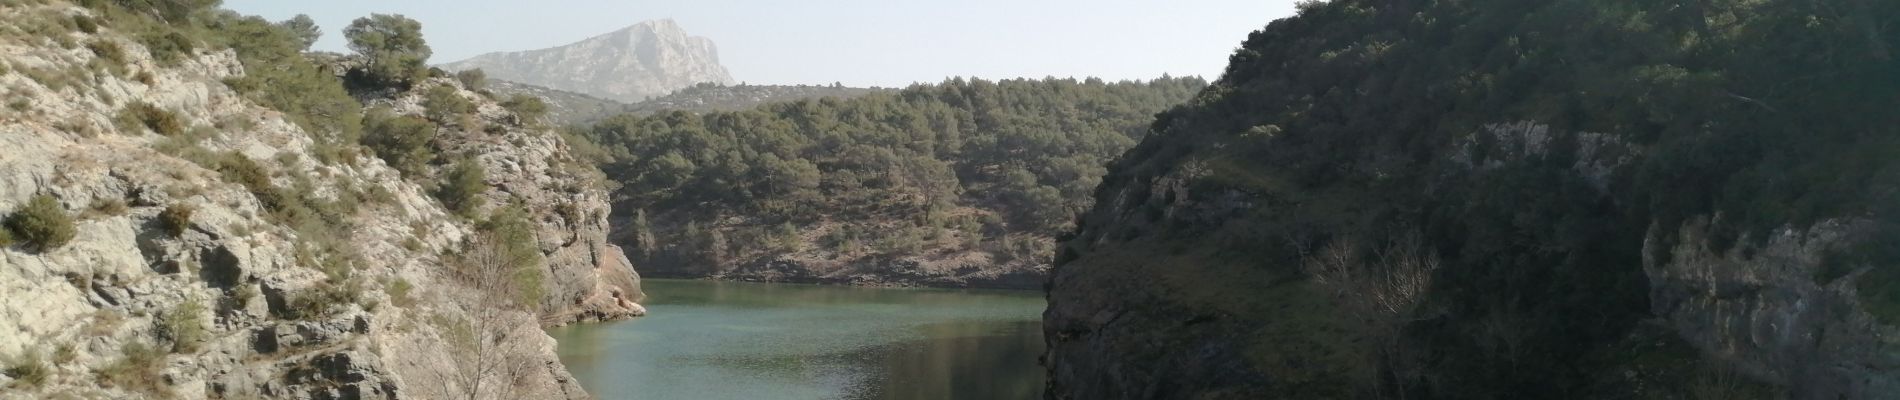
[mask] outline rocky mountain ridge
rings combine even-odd
[[[454,71],[481,69],[493,78],[585,94],[626,103],[636,103],[701,83],[731,84],[735,81],[719,62],[717,47],[710,39],[688,35],[676,22],[668,19],[643,22],[621,30],[558,47],[529,51],[489,53],[461,61],[443,64],[442,68]]]

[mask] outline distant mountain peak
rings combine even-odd
[[[719,62],[717,47],[711,39],[690,35],[673,19],[656,19],[642,22],[614,31],[562,46],[538,50],[490,53],[441,66],[450,70],[482,69],[491,77],[541,86],[627,102],[637,102],[701,83],[730,84],[736,82]]]

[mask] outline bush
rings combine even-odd
[[[40,251],[45,251],[57,248],[70,242],[76,234],[76,228],[73,219],[52,196],[43,194],[33,197],[24,208],[13,213],[5,221],[6,228],[27,245]]]
[[[455,74],[456,79],[461,82],[465,89],[472,91],[479,91],[485,88],[487,82],[485,71],[478,69],[473,69],[469,70],[461,71]]]
[[[425,92],[422,104],[426,109],[429,118],[440,123],[455,121],[458,116],[472,112],[475,108],[473,103],[461,96],[458,90],[451,86],[443,85],[431,88]]]
[[[370,111],[364,118],[364,135],[361,142],[387,163],[409,177],[418,176],[435,157],[430,145],[437,129],[436,125],[427,120],[408,116],[398,116],[386,109],[378,108]]]
[[[109,386],[134,391],[141,391],[162,394],[166,392],[159,367],[164,355],[159,349],[141,342],[133,341],[122,346],[122,356],[114,362],[95,371],[101,382]]]
[[[436,197],[449,209],[465,216],[472,216],[474,212],[482,206],[481,194],[488,190],[484,167],[472,159],[462,159],[446,174],[445,182],[435,193]]]
[[[538,121],[547,114],[549,107],[542,98],[535,96],[517,94],[500,104],[505,108],[516,114],[524,124],[532,124]]]
[[[354,280],[349,280],[340,284],[327,283],[289,295],[285,309],[275,311],[281,319],[304,320],[320,318],[332,315],[345,305],[359,303],[361,296],[361,284]]]
[[[89,16],[76,14],[72,16],[73,25],[80,31],[84,33],[91,34],[97,33],[99,26],[95,20]]]
[[[289,206],[288,199],[273,183],[267,170],[256,162],[241,154],[234,151],[225,153],[216,160],[216,168],[227,182],[237,183],[246,187],[266,209],[274,212],[282,210]]]
[[[95,199],[85,217],[89,218],[94,217],[113,217],[123,215],[130,210],[124,199],[112,198],[109,199]]]
[[[0,227],[0,248],[10,247],[14,243],[14,239],[9,228]]]
[[[199,345],[206,339],[207,335],[204,325],[206,321],[204,317],[205,306],[195,300],[188,300],[175,306],[163,314],[160,336],[170,341],[173,353],[189,353],[197,350]]]
[[[159,214],[159,219],[161,226],[167,234],[173,237],[180,237],[191,227],[191,220],[194,209],[190,206],[182,204],[172,204]]]
[[[185,132],[186,128],[181,118],[175,113],[148,103],[135,101],[129,104],[121,110],[115,121],[122,131],[134,131],[141,128],[166,136],[176,136]]]
[[[193,40],[181,33],[174,31],[167,32],[151,32],[139,37],[141,43],[147,47],[153,59],[166,66],[174,66],[191,54],[196,46]]]

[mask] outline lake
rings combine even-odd
[[[1037,292],[924,289],[900,289],[674,280],[645,280],[650,316],[629,321],[552,329],[548,333],[559,341],[559,357],[592,395],[604,399],[1040,399],[1045,374],[1036,360],[1044,348],[1039,325],[1045,299]]]

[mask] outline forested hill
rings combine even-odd
[[[1900,2],[1864,0],[1702,0],[1698,1],[1502,0],[1434,1],[1338,0],[1301,3],[1298,16],[1274,22],[1245,40],[1223,78],[1188,104],[1160,116],[1151,135],[1112,166],[1078,232],[1057,256],[1045,325],[1052,398],[1884,398],[1900,392],[1900,190],[1900,62],[1894,59],[1900,28]]]
[[[580,134],[597,143],[609,178],[621,184],[616,212],[623,221],[620,239],[645,272],[665,276],[717,276],[735,279],[975,286],[1038,287],[1057,233],[1069,228],[1073,215],[1085,207],[1106,161],[1134,145],[1155,113],[1187,99],[1206,85],[1200,78],[1163,78],[1142,83],[1063,79],[990,81],[961,79],[844,99],[832,98],[770,104],[751,110],[697,114],[678,112],[612,118]]]

